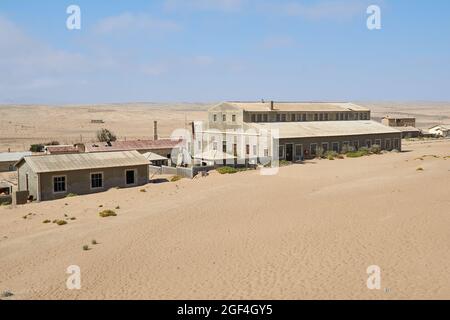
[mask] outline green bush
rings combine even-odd
[[[44,145],[42,144],[32,144],[30,147],[29,151],[37,153],[38,152],[43,152],[44,150]]]
[[[335,160],[336,157],[338,157],[338,153],[334,151],[328,151],[324,154],[325,158],[327,158],[329,160]]]
[[[115,134],[109,130],[107,129],[102,129],[97,132],[97,138],[99,142],[109,142],[109,141],[113,142],[117,140],[117,138]]]
[[[380,154],[381,152],[381,146],[375,144],[370,148],[370,152],[374,154]]]
[[[99,214],[100,217],[106,217],[117,216],[117,214],[112,210],[103,210],[105,211],[101,211]]]
[[[282,167],[292,165],[292,162],[290,161],[284,160],[280,160],[279,162],[279,166]]]
[[[223,166],[225,167],[221,167],[216,170],[218,172],[221,174],[234,174],[238,172],[239,171],[235,168],[227,166]]]
[[[66,195],[66,198],[74,197],[78,196],[78,195],[74,193],[70,193]]]

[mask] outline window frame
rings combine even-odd
[[[68,192],[67,183],[67,175],[56,175],[52,176],[52,193],[55,194],[66,194]],[[55,178],[64,178],[64,191],[55,191]]]
[[[95,190],[104,189],[104,172],[91,172],[90,175],[90,188],[91,190]],[[93,180],[92,179],[93,175],[101,175],[101,186],[99,187],[93,187],[93,183],[92,185]]]
[[[128,186],[136,186],[137,184],[137,169],[125,169],[124,171],[125,185]],[[128,184],[127,181],[127,172],[130,172],[128,171],[133,171],[134,173],[134,183]]]

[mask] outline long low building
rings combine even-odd
[[[70,154],[30,156],[23,157],[16,165],[18,173],[18,191],[28,191],[33,200],[42,201],[63,198],[70,194],[80,195],[101,192],[116,187],[124,188],[148,184],[149,173],[149,161],[137,151],[120,152],[86,153]]]
[[[370,147],[377,144],[382,150],[391,150],[395,149],[401,151],[401,132],[395,128],[385,126],[372,120],[362,121],[331,121],[298,123],[294,122],[288,123],[260,123],[251,125],[259,132],[267,131],[273,136],[278,136],[279,152],[279,158],[291,161],[300,160],[302,157],[315,156],[319,147],[325,152],[331,150],[340,152],[346,147],[348,148],[352,147],[357,150],[362,147]]]
[[[29,156],[33,153],[29,152],[6,152],[4,153],[0,153],[0,172],[16,171],[15,165],[22,157]]]

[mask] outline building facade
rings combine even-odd
[[[34,200],[43,201],[63,198],[70,194],[79,195],[102,192],[112,188],[123,188],[144,185],[148,183],[149,171],[149,161],[135,150],[126,152],[84,153],[75,154],[49,155],[26,157],[22,158],[17,164],[18,172],[18,191],[28,191]]]
[[[219,150],[226,155],[231,155],[236,158],[255,163],[261,158],[273,158],[277,157],[290,161],[295,161],[305,158],[316,156],[318,152],[334,151],[339,152],[377,145],[384,150],[401,150],[401,131],[370,120],[370,110],[366,108],[350,103],[321,103],[271,102],[224,102],[210,109],[208,113],[208,121],[204,123],[197,122],[194,126],[194,135],[198,149],[202,152]]]

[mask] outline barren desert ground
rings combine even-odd
[[[0,152],[7,151],[19,151],[28,150],[31,143],[45,143],[56,140],[62,144],[69,144],[95,141],[96,131],[102,128],[107,128],[111,130],[121,139],[145,139],[153,136],[153,121],[158,121],[160,137],[169,137],[175,128],[189,128],[189,121],[206,119],[206,110],[215,103],[185,103],[173,104],[151,103],[134,103],[132,104],[110,104],[86,106],[51,106],[29,105],[25,106],[5,105],[0,105]],[[422,128],[428,128],[435,124],[450,124],[450,103],[423,102],[409,103],[394,102],[390,103],[363,102],[358,104],[371,108],[373,119],[380,120],[384,115],[403,116],[412,116],[417,118],[417,127]],[[104,120],[103,124],[91,123],[91,120]]]
[[[11,299],[173,299],[417,299],[450,299],[450,140],[429,142],[404,142],[404,152],[341,160],[316,160],[284,167],[274,176],[261,176],[258,170],[223,176],[213,172],[209,177],[147,185],[143,193],[140,188],[113,190],[100,194],[76,197],[15,207],[0,207],[0,291],[8,290],[15,294]],[[68,290],[66,268],[77,264],[81,269],[81,290]],[[377,264],[381,269],[381,290],[368,290],[366,268]],[[117,217],[100,218],[98,212],[104,209],[115,209]],[[68,225],[44,224],[44,220],[69,219]],[[86,252],[82,248],[86,243],[91,249]],[[98,245],[90,245],[94,238]]]

